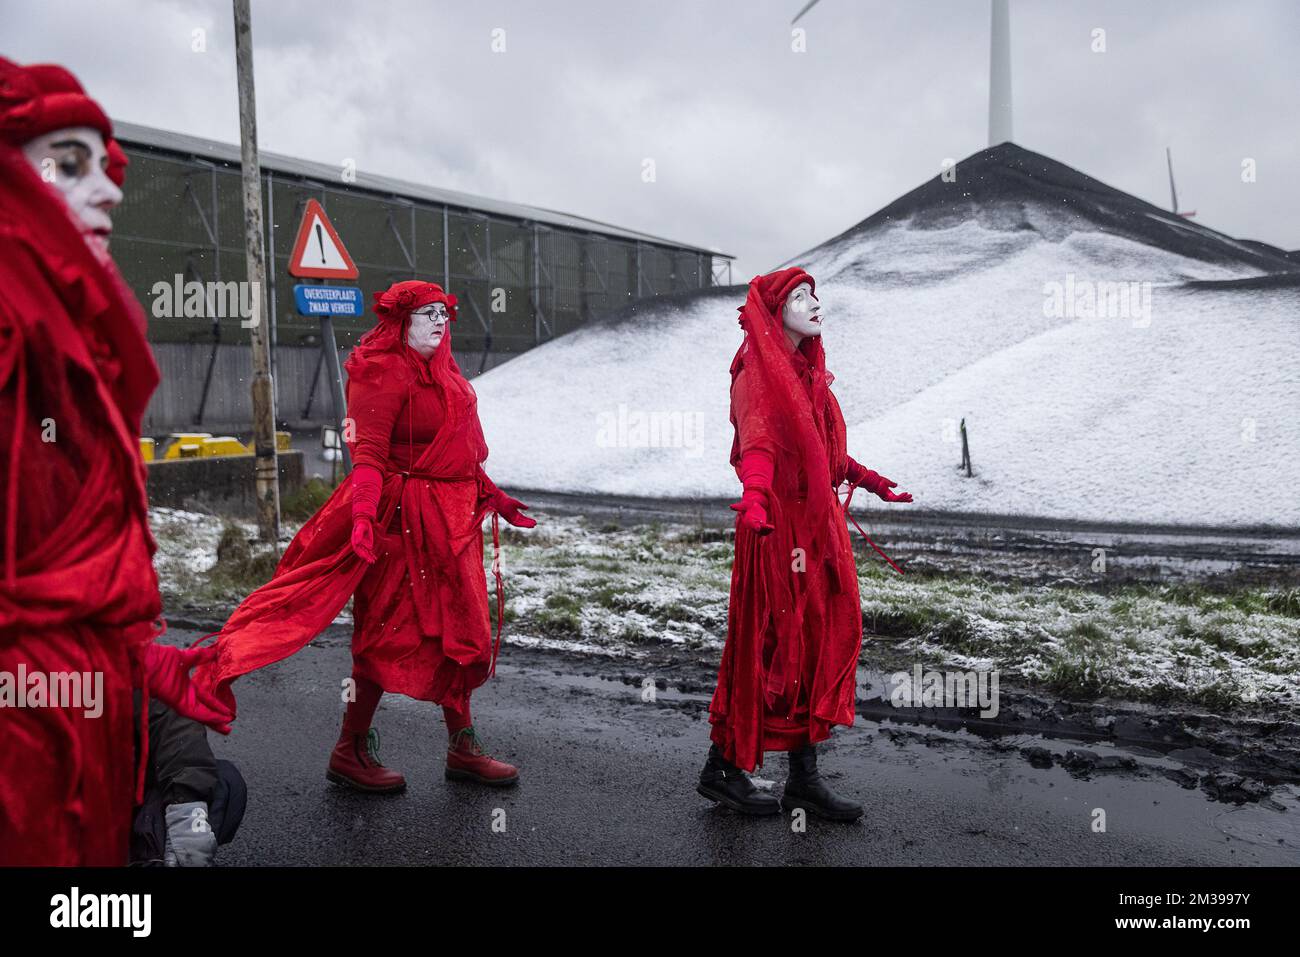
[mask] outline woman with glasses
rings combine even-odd
[[[441,704],[449,735],[445,777],[498,787],[517,783],[518,769],[485,753],[471,718],[470,696],[493,673],[499,644],[501,590],[498,582],[497,642],[493,641],[485,580],[482,523],[489,511],[524,529],[537,524],[523,513],[526,507],[497,488],[482,470],[488,451],[477,413],[477,397],[452,356],[448,323],[455,320],[456,298],[434,283],[406,280],[376,295],[377,326],[365,335],[346,361],[348,418],[343,425],[355,467],[319,512],[298,532],[271,581],[246,599],[218,635],[216,663],[196,671],[196,679],[234,709],[230,683],[238,676],[293,654],[329,625],[353,595],[352,673],[344,683],[346,704],[341,734],[328,763],[328,779],[368,792],[393,792],[405,788],[404,776],[379,762],[377,736],[370,723],[384,691]]]

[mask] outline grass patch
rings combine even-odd
[[[242,598],[271,579],[279,560],[272,550],[262,548],[254,549],[243,530],[233,522],[225,522],[216,550],[216,562],[207,572],[209,586],[218,593],[234,594]]]
[[[495,626],[497,611],[497,596],[494,588],[490,588],[488,593],[489,603],[489,619],[491,624]],[[514,622],[519,616],[511,604],[508,597],[504,603],[502,613],[502,619],[503,623],[507,623]]]
[[[943,621],[943,615],[935,609],[925,605],[906,605],[881,609],[874,606],[869,610],[863,610],[863,627],[866,632],[887,637],[906,638],[920,637],[926,635]]]
[[[335,487],[321,478],[313,477],[298,489],[281,499],[281,516],[285,519],[304,522],[311,518],[333,494]]]
[[[1116,687],[1115,679],[1100,662],[1080,655],[1056,660],[1051,666],[1043,682],[1044,686],[1065,697],[1077,700],[1093,700],[1111,693]]]
[[[1295,618],[1300,618],[1300,588],[1293,588],[1280,591],[1263,593],[1260,597],[1264,609],[1270,613]]]
[[[532,620],[543,633],[553,636],[574,637],[582,634],[581,619],[582,603],[574,594],[563,591],[555,591],[546,597],[542,607],[532,616]]]

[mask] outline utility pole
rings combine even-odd
[[[241,139],[241,161],[247,271],[247,280],[251,285],[256,316],[250,331],[253,363],[252,398],[257,509],[260,540],[271,544],[279,553],[280,511],[274,405],[274,391],[271,370],[267,303],[265,298],[266,270],[263,242],[263,214],[257,142],[251,19],[249,0],[233,0],[235,43]]]

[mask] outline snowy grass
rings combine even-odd
[[[940,668],[999,668],[1003,674],[1080,701],[1110,696],[1157,703],[1182,703],[1220,710],[1233,707],[1296,708],[1300,702],[1293,676],[1300,667],[1300,591],[1256,587],[1212,590],[1191,582],[1173,586],[1127,585],[1109,588],[1060,583],[996,582],[961,574],[899,576],[872,558],[859,556],[864,632],[863,664],[882,669],[910,668],[913,662]],[[510,641],[544,639],[548,646],[652,659],[669,651],[714,659],[725,639],[732,545],[719,530],[680,525],[600,528],[582,519],[547,517],[537,531],[503,534]]]
[[[929,580],[889,579],[874,570],[862,576],[864,624],[870,633],[901,638],[892,651],[896,657],[910,654],[927,665],[967,668],[993,667],[1076,700],[1112,696],[1158,703],[1189,703],[1215,709],[1253,705],[1294,708],[1300,703],[1293,676],[1300,665],[1300,619],[1295,592],[1250,588],[1220,593],[1185,584],[1172,588],[1129,585],[1104,592],[1075,586],[995,584],[960,576]]]
[[[543,528],[523,533],[508,530],[503,535],[503,567],[507,582],[507,610],[521,626],[578,651],[592,648],[641,658],[663,644],[696,651],[718,647],[718,638],[725,635],[731,548],[717,531],[683,526],[593,527],[583,520],[548,517]]]
[[[1212,710],[1293,711],[1300,707],[1300,692],[1293,677],[1300,669],[1300,589],[1208,587],[1187,581],[1172,585],[1084,585],[1069,581],[997,581],[958,572],[897,574],[873,557],[858,555],[864,629],[863,665],[880,670],[909,670],[914,663],[938,669],[998,668],[1004,675],[1077,701],[1104,697],[1204,707]],[[725,638],[733,547],[727,530],[686,524],[604,525],[577,518],[538,514],[540,527],[523,532],[502,527],[502,568],[506,583],[505,638],[510,644],[654,662],[676,659],[715,663]],[[150,513],[160,548],[155,560],[168,610],[198,606],[223,617],[274,569],[268,552],[245,544],[256,535],[254,525],[158,507]],[[484,556],[490,564],[493,548],[487,535]]]
[[[257,528],[255,523],[168,508],[150,508],[150,522],[159,549],[153,558],[166,608],[185,606],[197,610],[210,610],[222,617],[251,592],[272,576],[277,560],[271,549],[256,542]],[[293,534],[300,523],[285,525],[289,535]]]

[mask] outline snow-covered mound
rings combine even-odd
[[[955,182],[933,179],[839,236],[792,260],[814,274],[827,316],[825,342],[854,457],[898,481],[925,508],[1076,518],[1203,524],[1300,524],[1295,478],[1300,460],[1300,276],[1288,254],[1263,244],[1239,241],[1176,217],[1035,153],[1004,143],[957,164]],[[475,381],[496,481],[518,488],[672,497],[733,496],[739,485],[729,465],[728,366],[742,336],[736,322],[743,286],[636,304],[608,322],[583,328],[498,367]],[[960,474],[959,422],[966,419],[975,477]]]

